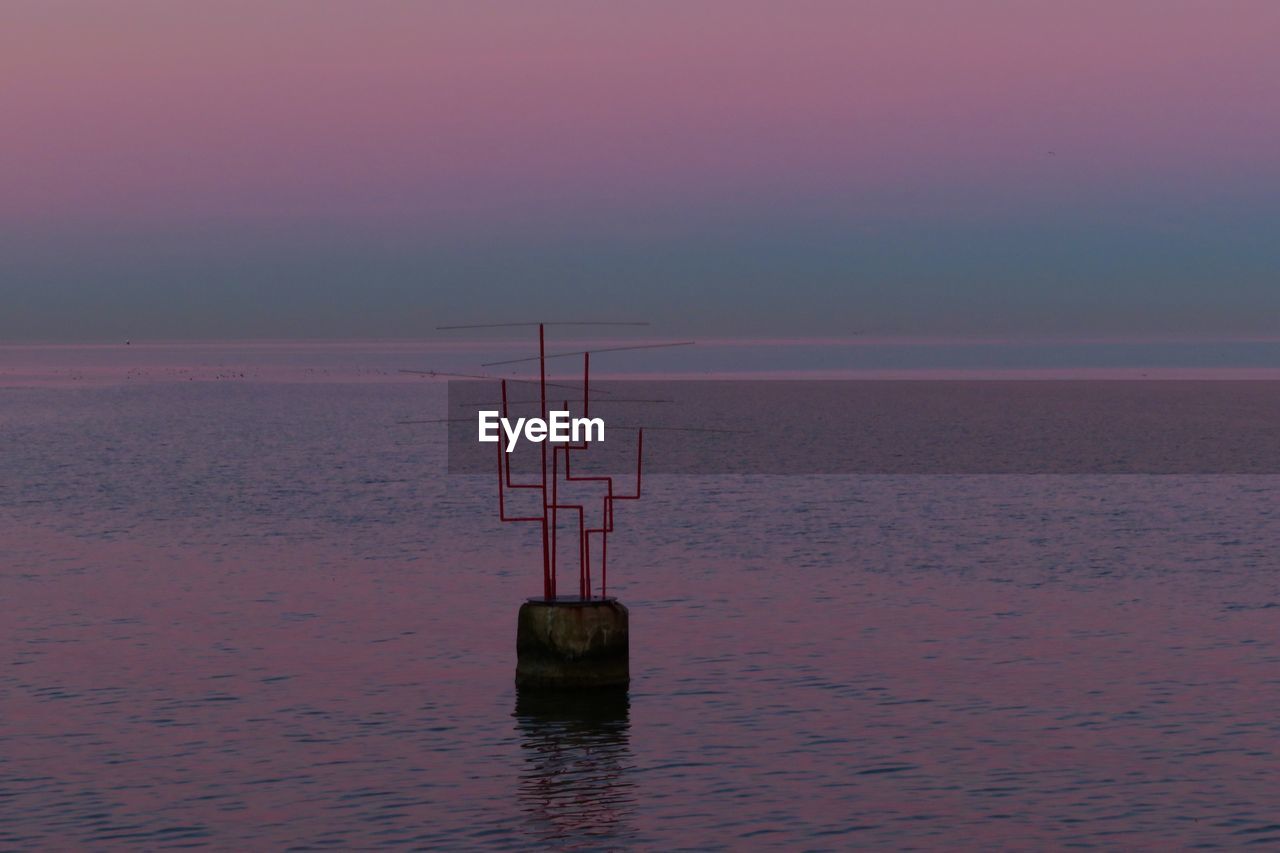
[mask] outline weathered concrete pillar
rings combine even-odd
[[[565,688],[626,686],[629,682],[628,610],[613,598],[582,601],[531,599],[521,606],[518,619],[516,685],[523,688],[555,687]]]

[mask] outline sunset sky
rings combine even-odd
[[[1280,336],[1280,4],[1271,0],[919,0],[619,0],[347,0],[114,0],[5,0],[0,22],[0,340],[427,336],[438,322],[585,317],[652,319],[662,331],[724,335]]]

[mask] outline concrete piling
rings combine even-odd
[[[583,600],[559,598],[553,600],[534,598],[521,605],[518,618],[516,685],[521,688],[570,688],[625,687],[629,682],[628,609],[613,598]]]

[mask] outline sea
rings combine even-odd
[[[607,589],[630,609],[632,681],[628,692],[572,697],[518,694],[514,686],[516,609],[542,587],[539,531],[498,521],[494,477],[448,473],[447,377],[488,374],[482,363],[537,351],[518,334],[500,340],[150,342],[0,346],[0,850],[209,848],[218,850],[509,849],[1168,849],[1280,845],[1280,475],[1231,473],[652,474],[640,500],[617,505]],[[598,356],[602,377],[978,379],[1280,380],[1280,341],[944,341],[926,340],[722,341]],[[564,351],[605,344],[558,341]]]

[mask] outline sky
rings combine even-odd
[[[1280,4],[1271,0],[625,0],[218,0],[6,0],[0,7],[0,341],[219,338],[432,338],[436,324],[537,319],[649,319],[661,333],[731,336],[1032,336],[1239,337],[1280,336]]]

